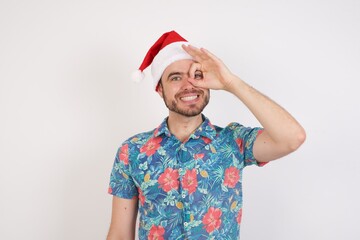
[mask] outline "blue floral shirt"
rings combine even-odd
[[[110,177],[109,193],[118,197],[127,199],[138,198],[140,215],[138,236],[140,240],[183,239],[239,239],[242,210],[242,171],[245,166],[256,164],[262,166],[255,159],[252,151],[255,138],[263,130],[260,128],[248,128],[236,123],[230,123],[225,129],[212,125],[208,119],[203,116],[203,123],[189,138],[185,143],[180,141],[168,130],[166,118],[160,126],[152,131],[138,134],[126,140],[118,150]]]

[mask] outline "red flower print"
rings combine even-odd
[[[240,153],[243,153],[244,152],[244,148],[243,139],[239,138],[238,138],[235,140],[240,150]]]
[[[173,189],[177,190],[179,187],[179,175],[178,170],[175,170],[171,168],[167,168],[160,176],[158,180],[159,185],[160,184],[159,188],[161,188],[166,192],[168,192],[172,190]]]
[[[144,205],[145,201],[145,196],[144,196],[142,191],[139,187],[138,189],[139,195],[139,200],[142,206]]]
[[[258,162],[258,166],[263,166],[269,163],[270,162]]]
[[[188,190],[189,194],[191,194],[196,191],[198,185],[197,178],[196,169],[191,169],[193,170],[187,170],[181,182],[182,183],[182,187],[186,190]]]
[[[202,139],[205,143],[206,144],[210,143],[211,141],[212,140],[206,137],[202,137]]]
[[[222,211],[219,209],[212,207],[210,207],[208,211],[204,216],[202,220],[202,222],[204,225],[204,227],[208,233],[210,233],[219,228],[221,224],[221,219]]]
[[[125,165],[127,165],[129,160],[129,148],[128,144],[124,145],[123,145],[120,150],[119,155],[120,160],[124,162]]]
[[[150,230],[148,237],[148,240],[164,240],[164,237],[163,236],[165,232],[165,229],[161,226],[157,226],[153,225]]]
[[[204,157],[204,153],[198,153],[200,154],[195,154],[194,157],[195,160],[202,159]]]
[[[154,137],[156,138],[152,138],[141,147],[140,150],[141,153],[146,152],[144,153],[148,156],[151,156],[157,151],[160,146],[160,141],[161,143],[162,139],[161,137]]]
[[[156,130],[155,128],[154,135],[155,136],[158,134],[159,130],[159,128],[157,128]]]
[[[111,194],[112,194],[112,188],[110,186],[108,189],[108,193]]]
[[[242,208],[241,208],[238,213],[237,216],[237,218],[236,219],[238,224],[241,224],[242,214]]]
[[[233,167],[230,167],[225,170],[225,174],[224,185],[230,188],[234,188],[239,180],[240,178],[240,170],[235,167],[231,166]]]

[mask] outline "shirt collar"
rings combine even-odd
[[[167,125],[167,121],[168,117],[166,117],[160,125],[156,128],[154,132],[154,136],[157,137],[163,134],[167,136],[167,137],[171,137],[171,134],[169,130]]]
[[[216,131],[215,127],[211,123],[209,119],[203,115],[202,114],[203,121],[201,125],[191,134],[189,138],[197,139],[201,137],[205,137],[213,141],[216,135]],[[163,134],[167,136],[167,137],[171,137],[171,134],[167,124],[167,119],[169,118],[165,118],[161,124],[156,128],[154,132],[154,136],[157,137]]]

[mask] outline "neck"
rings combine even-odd
[[[171,133],[182,142],[183,142],[187,141],[191,134],[201,125],[203,121],[201,113],[193,117],[188,117],[175,113],[171,112],[170,111],[169,116],[167,121],[168,127]]]

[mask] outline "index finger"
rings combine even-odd
[[[195,47],[191,45],[187,45],[183,44],[182,46],[185,51],[190,55],[197,61],[200,62],[207,59],[207,55],[198,48]]]

